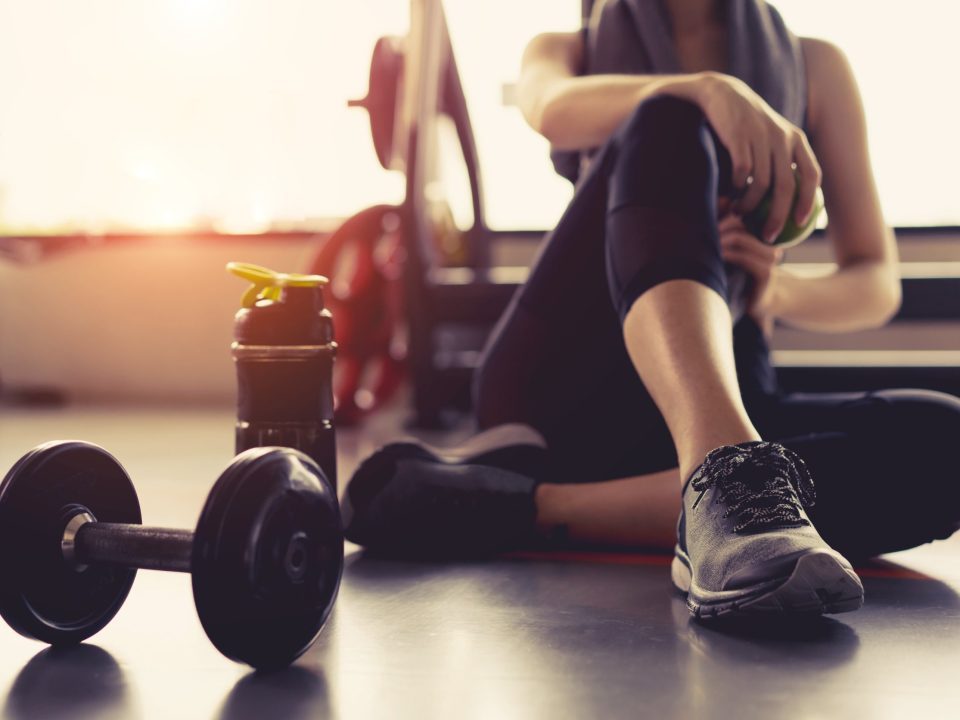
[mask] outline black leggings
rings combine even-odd
[[[746,284],[744,273],[722,263],[716,231],[716,197],[730,192],[730,158],[695,105],[667,97],[645,101],[597,154],[555,230],[546,238],[526,284],[517,293],[490,339],[474,384],[479,428],[520,421],[536,427],[548,441],[554,482],[591,482],[650,473],[678,466],[673,441],[659,411],[628,358],[621,329],[622,318],[635,299],[651,287],[671,279],[691,279],[707,285],[727,299],[735,318],[741,316]],[[960,398],[922,390],[784,395],[779,391],[764,335],[748,316],[735,321],[733,341],[741,392],[750,417],[764,438],[778,440],[802,455],[816,482],[818,501],[810,515],[828,543],[852,557],[866,557],[949,536],[960,522],[960,475],[953,447],[960,446]]]

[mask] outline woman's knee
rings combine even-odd
[[[631,205],[677,209],[687,213],[694,211],[706,214],[712,211],[712,199],[716,196],[718,181],[717,147],[702,110],[693,103],[670,96],[657,96],[640,103],[618,132],[616,159],[612,167],[610,187],[610,208]]]
[[[695,104],[676,98],[662,95],[641,103],[618,133],[615,160],[610,176],[606,229],[608,284],[614,306],[622,319],[638,297],[654,286],[670,280],[685,279],[704,284],[726,298],[728,294],[727,278],[718,243],[716,227],[716,207],[718,168],[716,149],[703,113]]]
[[[682,132],[696,132],[705,120],[704,112],[694,103],[671,95],[660,95],[649,98],[638,104],[621,129],[621,142],[630,139],[652,135],[667,138],[673,137]]]

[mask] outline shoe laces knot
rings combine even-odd
[[[727,506],[724,517],[736,516],[735,533],[786,527],[797,527],[811,524],[803,515],[804,508],[813,508],[815,501],[815,491],[812,479],[804,461],[795,453],[779,443],[765,442],[750,442],[737,445],[725,446],[711,451],[691,478],[691,486],[699,494],[692,507],[696,508],[708,490],[715,487],[719,501]]]

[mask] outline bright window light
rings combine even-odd
[[[865,106],[873,164],[887,221],[898,226],[960,225],[960,199],[957,192],[956,168],[960,166],[960,145],[956,138],[956,119],[960,114],[960,96],[954,91],[960,51],[955,35],[960,18],[960,6],[950,0],[918,0],[910,5],[866,0],[779,0],[775,3],[789,26],[800,36],[819,37],[836,43],[848,56],[858,81]]]
[[[373,150],[366,112],[345,107],[347,99],[365,94],[372,46],[379,35],[407,33],[408,5],[399,0],[0,0],[0,234],[18,234],[193,229],[240,233],[325,226],[369,204],[402,200],[404,179],[379,167]]]
[[[378,166],[364,111],[346,108],[346,100],[365,94],[371,49],[378,36],[407,32],[409,0],[0,0],[0,234],[155,231],[188,229],[239,232],[316,228],[373,203],[400,201],[404,178]],[[960,14],[951,0],[916,0],[905,21],[906,5],[865,0],[779,0],[775,2],[796,32],[833,40],[846,51],[858,76],[867,110],[873,159],[887,220],[896,225],[959,225],[960,213],[954,176],[960,157],[953,124],[960,115],[960,97],[951,91],[959,52],[953,38]],[[490,225],[496,229],[548,228],[554,225],[572,193],[568,183],[552,172],[546,142],[529,129],[508,99],[524,46],[538,31],[575,29],[579,24],[580,0],[444,0],[478,142]]]

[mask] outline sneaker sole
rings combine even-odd
[[[687,595],[687,607],[694,617],[705,619],[740,614],[832,614],[854,611],[862,607],[864,596],[863,586],[855,572],[847,568],[830,552],[814,551],[798,559],[790,575],[746,588],[718,593],[703,593],[693,586],[689,561],[678,548],[671,566],[671,578],[675,586]]]

